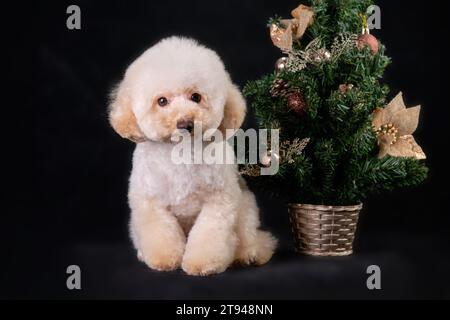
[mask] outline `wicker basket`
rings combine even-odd
[[[362,208],[362,204],[354,206],[343,206],[339,207],[315,205],[293,204],[289,204],[289,215],[296,243],[296,251],[307,255],[320,256],[345,256],[353,253],[353,243],[359,215]]]

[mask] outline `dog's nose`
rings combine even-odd
[[[190,132],[194,129],[194,122],[191,120],[186,120],[182,119],[184,120],[179,120],[177,123],[177,129],[184,129]]]

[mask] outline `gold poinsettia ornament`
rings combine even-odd
[[[314,14],[313,10],[309,7],[304,5],[300,5],[290,13],[294,19],[285,19],[281,20],[279,24],[273,23],[270,27],[270,36],[274,45],[284,51],[288,51],[292,50],[293,40],[301,39],[303,36],[307,28],[313,24],[314,20]]]
[[[378,144],[380,149],[378,157],[383,158],[387,155],[395,157],[411,157],[420,160],[426,159],[426,155],[414,139],[413,134],[416,130],[419,122],[420,106],[410,108],[406,108],[403,98],[402,91],[384,108],[377,108],[374,112],[372,124],[378,138]]]

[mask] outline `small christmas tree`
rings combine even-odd
[[[313,0],[305,5],[301,5],[292,12],[293,18],[287,19],[274,18],[269,21],[270,33],[273,43],[287,55],[277,62],[276,71],[256,81],[249,82],[244,90],[255,111],[261,128],[280,128],[280,154],[270,159],[279,161],[280,169],[275,176],[258,178],[266,182],[271,181],[291,192],[291,202],[330,205],[354,205],[360,203],[368,194],[397,188],[417,185],[426,178],[427,169],[422,160],[426,157],[412,136],[417,127],[420,107],[406,108],[401,94],[397,95],[391,103],[387,104],[388,87],[379,83],[390,60],[386,55],[384,46],[369,33],[364,14],[372,2],[367,0]],[[247,166],[243,173],[256,172],[255,167]]]

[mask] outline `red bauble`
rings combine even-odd
[[[379,49],[379,43],[377,39],[377,38],[370,34],[366,33],[359,36],[357,40],[357,46],[360,50],[361,49],[365,48],[367,45],[370,49],[372,54],[375,55],[378,53]]]
[[[289,108],[296,113],[302,115],[306,113],[307,107],[307,103],[304,96],[299,90],[298,92],[294,92],[290,93],[287,97],[287,103]]]

